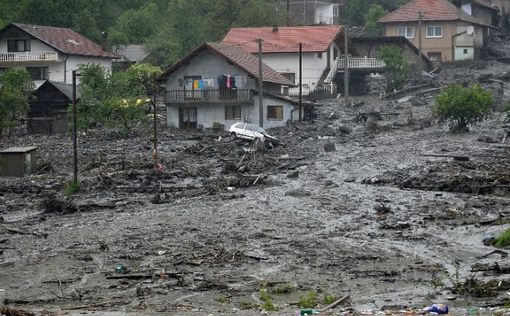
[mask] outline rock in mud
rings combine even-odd
[[[346,126],[340,126],[339,128],[338,126],[338,131],[343,134],[348,134],[352,133],[352,129],[350,127]]]
[[[299,176],[299,171],[295,170],[297,171],[290,172],[287,174],[287,178],[298,178]]]
[[[311,195],[311,193],[310,192],[303,189],[296,189],[288,191],[285,194],[285,196],[298,197],[306,197]]]
[[[336,151],[336,148],[334,143],[330,142],[329,142],[325,144],[324,145],[324,150],[327,152],[332,152]]]
[[[42,201],[41,205],[45,213],[49,213],[70,214],[75,213],[79,211],[78,207],[75,203],[71,201],[66,198],[58,197],[54,194],[50,194]]]

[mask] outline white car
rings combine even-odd
[[[235,140],[236,138],[247,139],[245,140],[273,143],[278,143],[278,139],[270,135],[262,128],[256,125],[240,122],[232,125],[228,130],[231,140]]]

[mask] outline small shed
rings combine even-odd
[[[67,129],[67,109],[72,103],[72,85],[58,82],[46,81],[32,93],[33,98],[30,102],[29,117],[27,125],[27,131],[31,134],[54,134],[65,133]],[[79,96],[79,91],[77,91],[77,99]]]
[[[12,147],[4,150],[0,150],[0,176],[13,177],[22,177],[28,175],[30,175],[36,166],[36,160],[35,153],[38,147]]]

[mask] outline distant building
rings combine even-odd
[[[72,71],[78,69],[80,65],[92,63],[111,69],[113,59],[118,57],[114,54],[107,51],[97,44],[78,33],[68,28],[12,23],[0,30],[0,71],[10,68],[26,68],[31,75],[37,86],[41,84],[46,80],[68,83],[72,82]]]
[[[288,0],[289,8],[289,21],[290,25],[314,25],[325,24],[330,25],[335,24],[339,24],[339,15],[340,5],[331,0]],[[280,7],[286,11],[287,0],[280,1]]]
[[[262,64],[264,93],[262,97],[258,93],[259,59],[237,46],[217,43],[204,43],[168,69],[160,76],[160,80],[164,82],[166,90],[163,100],[166,105],[167,119],[167,126],[175,128],[222,128],[227,129],[236,122],[249,122],[259,125],[259,98],[263,98],[263,128],[269,128],[282,126],[298,117],[298,102],[280,94],[282,86],[294,86],[292,82],[265,64]]]
[[[449,62],[456,60],[468,60],[478,58],[483,55],[488,36],[490,24],[480,18],[470,15],[447,0],[413,0],[378,20],[384,26],[384,36],[403,36],[410,40],[418,48],[420,31],[418,28],[420,13],[422,14],[422,27],[421,32],[422,50],[431,61]]]

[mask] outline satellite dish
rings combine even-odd
[[[467,35],[473,35],[475,30],[473,26],[468,26],[466,30]]]

